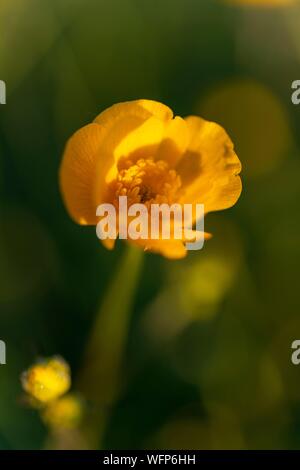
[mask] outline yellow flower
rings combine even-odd
[[[24,390],[33,398],[39,402],[45,404],[57,398],[65,393],[69,390],[71,384],[70,369],[67,363],[61,358],[56,356],[51,358],[42,360],[30,367],[27,371],[23,373],[21,379]]]
[[[60,398],[49,403],[49,404],[42,412],[42,418],[46,425],[50,426],[51,428],[62,429],[71,429],[77,427],[80,422],[83,415],[83,408],[82,401],[76,395],[72,394],[68,394]]]
[[[70,216],[81,225],[97,225],[96,208],[103,203],[112,203],[118,210],[117,201],[119,195],[127,195],[129,206],[134,203],[143,203],[149,205],[153,203],[204,204],[205,213],[228,208],[235,204],[241,193],[241,181],[238,175],[241,169],[241,164],[233,149],[233,144],[224,129],[219,125],[195,116],[184,118],[174,117],[171,109],[158,102],[147,100],[138,100],[114,105],[98,115],[94,121],[77,131],[67,143],[60,170],[60,186],[64,201]],[[130,241],[140,245],[146,250],[159,253],[169,258],[183,258],[186,254],[184,240],[169,239]],[[108,249],[113,249],[114,240],[102,241]]]

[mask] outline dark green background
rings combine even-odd
[[[173,262],[151,254],[146,255],[137,293],[123,369],[126,386],[112,413],[103,445],[108,448],[300,448],[300,368],[291,364],[291,342],[300,337],[299,270],[300,262],[299,233],[300,228],[299,207],[299,124],[300,108],[291,104],[291,82],[300,78],[299,7],[273,9],[233,7],[221,1],[201,0],[4,0],[0,14],[0,78],[7,83],[7,104],[0,107],[0,336],[7,343],[7,365],[0,366],[0,448],[42,448],[46,432],[36,412],[23,405],[19,375],[39,356],[60,354],[70,363],[75,377],[88,333],[97,310],[117,267],[125,246],[120,242],[114,252],[107,252],[96,239],[94,227],[85,228],[75,225],[64,210],[58,187],[58,170],[65,142],[71,134],[113,103],[141,98],[153,99],[168,104],[177,115],[199,114],[208,119],[215,119],[227,129],[236,145],[236,150],[243,164],[243,193],[237,205],[228,211],[207,216],[206,229],[215,235],[200,253],[190,252],[186,260]]]

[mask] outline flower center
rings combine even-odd
[[[127,202],[129,206],[135,203],[140,203],[145,204],[148,208],[152,203],[160,204],[164,203],[171,204],[175,202],[178,198],[181,181],[180,177],[174,169],[170,169],[167,162],[161,160],[155,161],[151,158],[145,159],[141,158],[134,163],[130,160],[122,161],[118,164],[118,174],[115,180],[111,183],[112,187],[114,204],[118,207],[118,202],[119,196],[127,196]]]

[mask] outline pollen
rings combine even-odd
[[[150,158],[148,159],[139,159],[134,163],[129,160],[120,162],[118,166],[118,173],[116,178],[111,184],[111,190],[113,194],[114,205],[118,206],[118,200],[120,196],[127,196],[129,206],[135,203],[141,203],[146,205],[147,207],[154,203],[160,204],[162,203],[173,204],[178,198],[180,193],[181,183],[181,178],[174,169],[170,169],[168,163],[162,160],[156,161]]]
[[[45,404],[59,397],[68,391],[71,385],[70,370],[69,365],[61,358],[56,356],[51,358],[42,360],[30,367],[27,371],[23,373],[21,379],[24,390],[33,398],[37,400],[41,403]]]

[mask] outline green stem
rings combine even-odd
[[[104,429],[108,411],[117,398],[122,384],[122,375],[121,371],[133,302],[141,270],[143,257],[143,251],[135,247],[129,246],[102,302],[101,306],[96,316],[95,323],[89,340],[84,358],[83,365],[78,382],[78,388],[84,397],[92,403],[93,414],[86,424],[87,438],[93,446],[97,446],[97,442]]]

